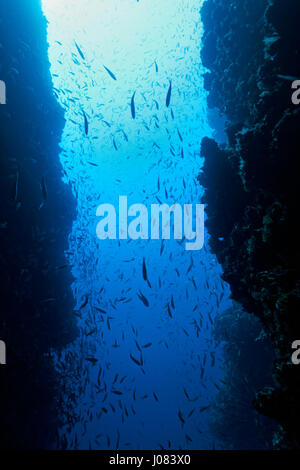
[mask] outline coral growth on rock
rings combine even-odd
[[[207,227],[211,237],[211,246],[224,270],[224,279],[230,284],[233,299],[240,303],[246,311],[259,317],[267,334],[271,340],[275,355],[274,372],[277,387],[270,387],[256,393],[255,407],[262,413],[277,420],[283,428],[285,439],[291,446],[300,444],[300,434],[298,420],[300,413],[300,366],[291,364],[292,342],[300,337],[299,304],[299,252],[295,227],[288,217],[296,219],[297,210],[298,188],[296,165],[300,147],[300,106],[295,106],[291,99],[293,78],[300,78],[300,50],[297,46],[297,23],[300,12],[299,0],[264,0],[257,2],[250,0],[235,0],[228,2],[221,0],[207,0],[202,9],[204,28],[202,59],[208,71],[205,77],[209,106],[218,108],[227,118],[226,130],[229,143],[220,145],[211,139],[205,138],[202,143],[202,152],[205,162],[199,181],[206,188],[204,200],[207,206]]]

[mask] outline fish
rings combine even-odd
[[[120,432],[118,428],[117,433],[117,437],[116,445],[115,447],[117,451],[119,449],[120,437]]]
[[[136,115],[135,108],[135,93],[137,92],[134,92],[131,99],[131,114],[133,119],[135,119]]]
[[[171,319],[172,317],[173,319],[173,314],[172,316],[171,310],[169,304],[169,302],[167,305],[168,313]]]
[[[148,281],[147,272],[145,260],[145,258],[143,258],[143,279],[146,281]]]
[[[79,309],[81,310],[87,305],[88,301],[88,296],[86,295],[85,294],[84,299],[83,303],[80,305]]]
[[[85,134],[88,135],[89,125],[88,120],[84,111],[82,111],[84,119],[84,122]]]
[[[178,128],[177,129],[178,135],[182,143],[183,139],[182,136]]]
[[[166,98],[166,107],[169,107],[171,99],[172,87],[172,82],[170,79],[169,86],[169,87]]]
[[[86,360],[94,364],[98,362],[98,359],[93,357],[86,357]]]
[[[123,129],[122,131],[123,135],[126,141],[128,142],[128,140],[129,140],[127,135]]]
[[[130,357],[131,359],[136,365],[140,366],[143,364],[139,361],[130,353]]]
[[[178,415],[180,422],[181,420],[182,425],[186,424],[185,423],[185,421],[182,414],[180,410],[178,410]]]
[[[149,302],[145,296],[141,293],[141,292],[140,290],[138,294],[137,294],[139,298],[143,303],[146,307],[149,307]]]
[[[199,413],[201,413],[210,408],[210,406],[208,405],[206,406],[204,406],[200,408]]]
[[[83,53],[76,42],[75,41],[75,45],[77,49],[79,54],[84,61],[85,59],[85,57]]]
[[[109,70],[104,64],[103,66],[108,73],[112,79],[116,81],[117,79],[114,73]]]
[[[95,307],[95,309],[101,313],[106,314],[107,312],[99,307]]]
[[[113,385],[117,382],[118,376],[118,372],[115,376],[113,383]]]

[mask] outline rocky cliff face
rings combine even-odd
[[[0,366],[0,448],[22,448],[47,447],[54,436],[57,420],[56,413],[57,397],[56,393],[57,381],[51,363],[51,353],[61,348],[74,338],[76,330],[72,317],[72,298],[70,290],[71,277],[64,256],[64,251],[67,247],[67,239],[75,213],[75,204],[69,188],[61,182],[62,170],[59,160],[59,142],[64,123],[63,113],[53,95],[47,52],[46,25],[39,0],[3,0],[0,4],[0,79],[6,82],[7,104],[0,106],[0,123],[1,160],[0,183],[1,187],[0,206],[0,296],[1,300],[0,323],[0,339],[5,341],[7,349],[7,366]]]
[[[205,85],[209,93],[209,106],[218,108],[227,117],[228,144],[219,145],[213,140],[205,138],[202,143],[202,154],[205,158],[205,165],[198,179],[206,189],[204,201],[207,205],[207,227],[211,236],[211,245],[224,269],[224,278],[231,286],[233,298],[241,304],[246,311],[259,317],[272,343],[275,356],[273,374],[278,386],[258,391],[254,405],[260,412],[278,421],[282,427],[285,445],[298,446],[300,441],[298,418],[300,414],[300,366],[291,364],[292,342],[300,337],[299,302],[299,253],[295,223],[297,209],[298,187],[296,166],[300,147],[300,106],[296,106],[291,102],[293,80],[300,77],[300,50],[297,45],[297,23],[300,12],[299,0],[263,0],[256,2],[249,0],[235,0],[228,2],[221,0],[207,0],[202,9],[202,17],[205,29],[202,59],[209,72],[205,75]]]

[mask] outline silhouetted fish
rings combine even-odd
[[[166,102],[166,106],[169,107],[171,99],[172,87],[172,83],[170,80],[169,88],[167,93]]]
[[[84,111],[82,111],[84,119],[85,133],[87,136],[88,134],[88,128],[89,126],[88,121],[86,115]]]
[[[77,49],[79,54],[84,61],[85,59],[85,57],[83,53],[76,42],[75,41],[75,45]]]
[[[113,72],[111,72],[104,64],[103,66],[113,80],[117,80],[117,79]]]
[[[146,307],[149,307],[149,302],[144,295],[140,292],[139,291],[138,296],[143,303]]]
[[[136,115],[135,110],[135,93],[137,92],[134,92],[131,99],[131,114],[133,119],[135,119]]]

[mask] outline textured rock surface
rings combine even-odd
[[[209,92],[209,105],[220,109],[227,118],[228,145],[218,145],[215,141],[205,138],[202,143],[202,153],[205,158],[205,165],[199,179],[206,189],[204,201],[207,205],[207,226],[211,236],[211,245],[224,269],[224,278],[231,286],[233,298],[241,304],[245,310],[259,317],[273,345],[275,357],[274,372],[277,388],[269,388],[259,392],[255,402],[256,408],[264,414],[277,420],[284,429],[285,445],[295,445],[300,442],[300,432],[297,422],[300,415],[300,368],[291,364],[291,343],[300,337],[299,304],[299,254],[295,224],[288,219],[288,213],[296,219],[297,210],[298,188],[296,165],[300,147],[300,108],[292,104],[291,76],[300,78],[300,51],[297,47],[297,23],[300,12],[300,4],[298,0],[259,1],[241,0],[226,2],[222,0],[207,0],[202,10],[205,31],[202,58],[205,66],[209,69],[204,81]]]
[[[70,290],[71,275],[65,265],[64,251],[67,247],[67,239],[75,213],[74,201],[69,188],[61,182],[62,170],[59,161],[59,142],[64,123],[63,113],[52,94],[52,87],[47,52],[46,21],[42,14],[40,0],[3,0],[0,4],[0,78],[6,82],[7,92],[7,104],[0,107],[1,170],[0,175],[1,194],[0,201],[0,263],[1,267],[0,292],[1,303],[0,320],[0,338],[7,343],[7,365],[0,367],[0,447],[28,448],[49,446],[53,437],[57,418],[55,414],[57,385],[50,358],[51,351],[61,348],[74,337],[76,330],[72,317],[72,296]]]

